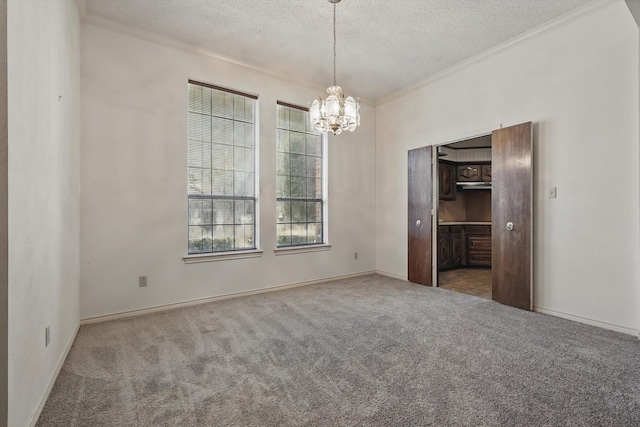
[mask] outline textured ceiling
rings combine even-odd
[[[348,94],[376,101],[588,3],[592,0],[345,0],[337,4],[337,82]],[[326,0],[87,0],[87,14],[95,15],[178,40],[251,65],[265,68],[288,77],[320,87],[332,84],[332,5]]]

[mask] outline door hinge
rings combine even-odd
[[[431,216],[434,216],[435,215],[435,211],[432,207],[431,212]]]

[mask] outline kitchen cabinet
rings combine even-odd
[[[457,225],[453,226],[438,226],[438,270],[443,270],[457,267],[462,265],[462,256],[463,252],[462,247],[462,226]]]
[[[491,249],[492,245],[491,230],[491,226],[487,225],[464,225],[464,232],[466,243],[466,255],[464,263],[469,266],[491,266]]]
[[[451,266],[456,267],[462,265],[462,252],[463,254],[462,245],[462,234],[460,229],[461,227],[456,231],[450,231]],[[453,229],[455,227],[450,227]]]
[[[456,178],[457,182],[491,182],[491,177],[492,171],[490,163],[482,163],[478,164],[462,164],[457,166],[456,174]]]
[[[478,163],[473,165],[461,165],[457,166],[457,182],[476,182],[481,181],[481,167]]]
[[[490,164],[485,164],[481,165],[481,180],[485,182],[490,182],[492,181],[491,176],[492,178],[492,165]]]
[[[439,199],[445,201],[454,200],[456,199],[456,195],[455,176],[456,170],[454,165],[450,163],[440,161],[438,166],[439,166],[438,173],[439,171]]]
[[[449,227],[445,226],[439,226],[438,235],[438,270],[442,270],[446,269],[451,268],[450,242],[450,238]]]

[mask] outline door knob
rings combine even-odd
[[[514,226],[513,222],[507,222],[506,226],[506,230],[510,231],[513,230],[513,226]]]
[[[420,227],[421,226],[421,222],[422,221],[418,220],[416,222],[416,227]]]

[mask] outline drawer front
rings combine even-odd
[[[491,253],[481,252],[469,252],[468,259],[468,264],[476,266],[491,266]]]
[[[453,233],[460,233],[462,230],[462,226],[460,225],[453,225],[455,226],[450,226],[450,232]]]
[[[468,246],[468,251],[487,252],[490,257],[491,251],[491,237],[485,236],[470,236],[467,238]]]
[[[438,228],[438,233],[441,234],[445,233],[449,233],[449,226],[445,226],[439,225]]]
[[[491,236],[487,235],[473,235],[471,236],[467,236],[467,264],[473,266],[491,266]]]
[[[468,234],[477,234],[490,235],[491,233],[491,226],[489,225],[465,225],[465,232]]]

